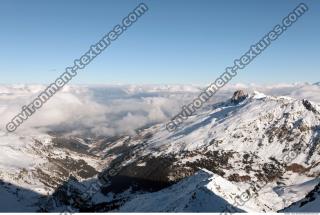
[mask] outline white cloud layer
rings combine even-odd
[[[165,122],[180,111],[180,107],[191,102],[197,96],[201,89],[199,86],[185,85],[147,85],[143,86],[131,85],[114,85],[112,86],[67,86],[60,92],[55,95],[38,111],[25,122],[16,132],[62,132],[66,134],[83,134],[87,132],[91,134],[107,136],[111,136],[121,134],[132,134],[139,128],[161,122]],[[210,104],[230,98],[235,90],[242,89],[250,92],[257,90],[268,95],[281,96],[289,96],[298,99],[308,99],[320,103],[319,92],[320,94],[320,85],[304,84],[281,84],[265,86],[252,84],[248,85],[238,84],[225,86],[221,91],[210,100]],[[21,111],[21,107],[30,103],[46,86],[44,85],[0,85],[0,130],[5,131],[5,125],[17,114]]]

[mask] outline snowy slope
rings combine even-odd
[[[74,146],[74,149],[58,144],[59,143],[55,137],[48,135],[28,135],[9,133],[11,134],[1,132],[0,135],[0,187],[1,194],[0,201],[0,211],[3,212],[22,212],[27,211],[32,212],[40,210],[43,201],[46,201],[44,197],[49,196],[66,181],[68,181],[71,175],[81,181],[95,176],[106,164],[106,162],[88,153],[80,152],[78,148],[81,142]],[[65,139],[63,143],[68,143],[69,139]]]
[[[234,103],[229,100],[214,105],[196,113],[183,123],[177,131],[170,133],[165,128],[165,124],[160,124],[139,130],[136,135],[109,137],[94,137],[82,135],[68,138],[52,134],[34,134],[22,133],[14,134],[0,133],[1,156],[0,161],[0,179],[15,186],[7,188],[0,186],[8,192],[8,199],[14,198],[11,191],[19,187],[32,191],[29,195],[41,196],[56,193],[56,188],[70,179],[70,175],[74,176],[78,182],[71,182],[80,190],[74,191],[74,198],[91,184],[97,181],[97,172],[106,172],[115,163],[120,162],[120,168],[110,182],[111,186],[95,194],[89,203],[91,210],[108,211],[111,207],[105,207],[116,201],[127,201],[119,210],[124,211],[171,211],[188,212],[192,211],[213,212],[221,212],[230,204],[237,210],[253,212],[276,212],[304,199],[318,184],[320,152],[320,105],[307,100],[299,100],[288,97],[274,97],[255,92],[239,103]],[[239,204],[235,199],[245,192],[249,194],[250,199]],[[5,206],[0,206],[0,210],[6,210]],[[11,200],[13,205],[18,201]],[[140,91],[135,87],[132,91]],[[199,169],[208,169],[199,172]]]
[[[139,195],[124,204],[118,211],[121,212],[220,212],[225,210],[229,204],[228,200],[231,201],[231,196],[236,194],[241,191],[229,182],[217,175],[207,170],[201,170],[195,174],[195,175],[185,179],[178,183],[170,187],[154,193]],[[238,209],[237,212],[241,212],[243,210]],[[228,193],[224,192],[225,189]]]
[[[317,185],[310,191],[308,193],[305,198],[304,198],[299,201],[294,203],[288,207],[280,211],[283,212],[287,213],[292,212],[315,212],[319,212],[320,210],[320,188],[319,179],[317,179]]]
[[[304,137],[305,142],[309,140],[315,132],[311,127],[318,126],[320,115],[306,109],[302,101],[292,99],[285,97],[266,97],[264,98],[259,95],[254,95],[242,103],[235,105],[231,103],[225,103],[210,111],[200,113],[189,118],[176,132],[170,133],[166,131],[164,127],[158,126],[150,144],[154,148],[159,148],[164,149],[157,155],[172,153],[179,153],[182,151],[190,151],[201,148],[208,147],[212,148],[216,146],[209,142],[212,140],[221,140],[217,147],[226,150],[233,150],[250,152],[257,151],[263,152],[263,156],[267,158],[275,153],[282,155],[281,151],[273,149],[275,145],[284,146],[277,141],[284,142],[289,135],[283,137],[279,135],[280,139],[275,136],[274,141],[269,141],[268,136],[264,136],[273,129],[281,129],[281,125],[292,130],[292,135],[295,133],[303,135],[298,126],[308,126],[307,131],[308,136]],[[260,139],[265,147],[259,147],[257,143]],[[315,108],[319,109],[319,105],[315,105]],[[241,147],[241,149],[237,149],[236,145]]]
[[[254,198],[254,203],[245,202],[246,211],[267,212],[276,212],[302,199],[314,188],[320,168],[318,162],[320,158],[319,153],[320,122],[319,105],[305,100],[297,100],[287,97],[269,97],[257,92],[238,104],[234,104],[229,101],[216,106],[211,110],[198,113],[184,122],[178,130],[172,133],[166,131],[164,125],[158,125],[144,131],[146,133],[152,133],[152,137],[147,142],[147,148],[140,152],[142,157],[132,161],[128,168],[138,171],[138,166],[143,163],[148,172],[139,176],[143,178],[145,174],[149,174],[158,167],[154,165],[153,160],[172,160],[171,164],[162,164],[163,172],[158,174],[158,177],[167,177],[167,181],[178,181],[187,176],[193,175],[197,168],[207,168],[238,186],[240,190],[250,190],[251,193],[259,187]],[[132,174],[129,170],[122,174]],[[135,140],[129,144],[138,144]],[[141,210],[137,205],[136,211]],[[136,177],[140,174],[135,173]]]
[[[34,212],[38,210],[39,209],[36,204],[38,199],[40,196],[35,193],[19,188],[14,188],[11,186],[1,183],[0,190],[1,195],[0,196],[0,211],[3,212],[13,212],[11,211],[20,212]]]

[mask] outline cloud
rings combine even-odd
[[[78,134],[89,133],[97,135],[102,135],[133,134],[139,128],[161,122],[163,122],[175,113],[187,98],[191,99],[193,94],[199,90],[198,88],[190,88],[190,85],[185,91],[182,87],[165,88],[158,86],[148,86],[144,87],[132,86],[104,86],[100,87],[80,86],[67,86],[60,92],[55,95],[40,109],[18,128],[17,132],[33,132],[36,130],[44,132],[60,132],[72,134]],[[13,85],[13,86],[0,86],[0,113],[2,117],[0,120],[1,130],[5,130],[5,125],[17,114],[21,111],[21,107],[30,103],[45,87],[44,85]]]
[[[134,134],[137,129],[147,126],[166,121],[179,112],[182,106],[189,103],[199,94],[201,87],[190,85],[146,85],[142,86],[134,85],[115,85],[111,86],[67,86],[60,92],[55,95],[38,111],[25,122],[16,132],[61,132],[65,134],[76,135],[95,135],[112,136],[122,134]],[[225,86],[206,104],[209,109],[211,104],[230,98],[234,91],[239,89],[243,89],[249,92],[257,90],[268,95],[279,96],[290,96],[297,99],[308,99],[320,103],[320,99],[318,96],[320,92],[320,87],[309,84],[280,84],[274,85],[237,84]],[[21,107],[31,102],[46,86],[42,85],[1,85],[0,88],[0,130],[5,131],[5,126],[11,119],[14,116],[21,111]]]

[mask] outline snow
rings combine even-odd
[[[142,167],[146,166],[146,162],[141,162],[143,163],[138,163],[137,166]]]
[[[2,213],[7,212],[21,212],[19,213],[26,212],[34,212],[38,209],[37,207],[33,205],[33,200],[37,199],[37,195],[34,193],[30,192],[26,190],[19,190],[7,188],[0,186],[0,210]]]
[[[4,133],[0,134],[0,149],[1,147],[0,156],[0,169],[3,168],[3,169],[10,168],[26,168],[31,166],[35,164],[34,157],[31,156],[26,153],[27,144],[30,139],[26,137],[20,137],[15,135],[7,134],[2,134]]]
[[[242,162],[243,155],[249,153],[256,155],[250,167],[254,170],[259,170],[262,168],[261,164],[271,162],[269,158],[274,158],[280,162],[286,162],[284,159],[284,150],[292,151],[291,147],[295,144],[301,144],[302,139],[302,152],[300,153],[287,164],[294,163],[303,164],[310,158],[308,163],[317,162],[320,158],[318,154],[309,155],[311,149],[308,142],[314,138],[314,134],[308,131],[302,133],[296,126],[301,122],[305,123],[309,128],[316,127],[320,124],[320,117],[305,108],[301,100],[297,100],[289,97],[270,97],[256,92],[256,95],[237,105],[233,105],[226,103],[219,107],[212,110],[205,110],[192,117],[185,121],[177,131],[170,133],[162,126],[154,127],[155,133],[149,142],[149,148],[143,152],[144,156],[150,154],[155,157],[170,154],[176,155],[180,159],[180,154],[187,151],[192,152],[205,149],[209,151],[217,151],[232,152],[236,154],[229,161],[232,165],[232,169],[225,170],[228,176],[235,173],[242,175],[247,175],[251,177],[251,181],[256,181],[254,172],[247,173]],[[297,175],[291,172],[286,172],[281,181],[284,185],[280,188],[276,181],[270,182],[258,193],[258,196],[247,202],[243,207],[239,206],[240,209],[251,212],[275,212],[301,199],[316,185],[316,181],[311,182],[313,178],[306,175]],[[287,126],[295,135],[293,139],[287,144],[282,143],[283,140],[274,135],[272,141],[268,138],[267,133],[275,129],[281,129],[283,125]],[[224,184],[219,192],[209,185],[205,187],[217,195],[223,193],[223,198],[228,201],[233,201],[227,198],[232,193],[242,193],[229,190],[226,180]],[[244,191],[250,187],[247,183],[241,182],[236,184],[234,189]],[[182,158],[182,162],[190,161],[191,162],[201,158],[201,156],[190,157]],[[319,168],[315,167],[310,170],[309,174],[317,174]],[[150,208],[138,207],[137,210],[152,209]],[[212,140],[216,140],[217,144],[212,144]],[[152,199],[158,197],[148,196]],[[160,209],[164,211],[166,207]],[[175,210],[181,211],[181,208]],[[283,193],[279,192],[283,189]],[[200,208],[205,211],[205,208]]]
[[[253,98],[256,99],[263,99],[267,97],[266,95],[260,92],[256,91],[254,91]]]
[[[224,198],[226,197],[222,190],[226,187],[227,188],[232,185],[218,175],[206,170],[202,170],[190,177],[170,187],[154,193],[137,195],[136,197],[126,203],[120,208],[119,212],[190,212],[220,212],[226,209],[229,204]],[[239,213],[242,210],[238,210]]]
[[[121,212],[129,211],[148,212],[170,211],[181,212],[220,212],[229,204],[235,205],[235,197],[248,189],[254,183],[259,183],[255,173],[273,158],[282,163],[285,150],[291,151],[296,144],[301,145],[301,153],[287,164],[297,163],[309,168],[307,173],[295,173],[287,170],[281,178],[270,182],[258,192],[258,196],[251,199],[243,205],[238,205],[236,211],[261,212],[275,212],[303,199],[320,181],[314,177],[320,172],[319,165],[311,166],[319,161],[320,155],[312,152],[312,146],[316,144],[312,140],[316,139],[319,132],[311,129],[319,127],[320,121],[319,115],[307,110],[298,98],[305,96],[316,99],[315,95],[320,92],[318,86],[297,85],[301,88],[279,97],[273,96],[266,96],[261,89],[254,91],[253,95],[241,103],[236,105],[227,101],[216,108],[204,108],[184,122],[176,132],[171,133],[166,130],[164,124],[158,124],[143,131],[153,134],[141,156],[175,155],[181,163],[194,162],[206,158],[202,153],[187,157],[180,156],[185,152],[208,151],[230,152],[234,154],[228,159],[233,168],[224,169],[224,178],[206,170],[202,170],[195,175],[185,179],[170,187],[154,193],[140,194],[134,197],[121,208]],[[177,93],[171,99],[184,93],[197,93],[200,87],[195,86],[173,86],[169,87],[159,86],[140,87],[136,86],[127,86],[125,90],[121,90],[116,100],[112,100],[113,104],[118,104],[122,102],[121,98],[123,91],[129,99],[116,110],[106,109],[107,100],[104,96],[105,88],[101,87],[103,97],[89,108],[86,106],[92,99],[82,98],[83,93],[88,93],[88,88],[70,87],[64,89],[62,96],[57,99],[56,103],[70,101],[73,108],[64,112],[55,112],[61,109],[50,108],[49,115],[55,116],[63,116],[67,114],[72,123],[76,122],[74,114],[78,106],[82,106],[81,112],[91,112],[84,117],[83,125],[92,126],[109,134],[111,128],[121,128],[127,131],[140,126],[140,122],[147,123],[155,123],[163,121],[178,108],[170,110],[175,104],[168,100],[170,93]],[[21,179],[17,179],[17,175],[24,169],[33,170],[48,162],[45,156],[52,155],[63,158],[66,154],[66,149],[53,148],[49,153],[35,146],[35,140],[40,140],[42,147],[52,147],[51,136],[45,134],[48,128],[57,122],[62,122],[49,119],[49,121],[44,120],[41,129],[22,129],[12,135],[0,129],[0,177],[5,181],[22,187],[35,193],[45,194],[48,190],[46,186],[28,173]],[[20,98],[26,98],[42,89],[41,86],[0,87],[0,113],[7,115],[11,105],[21,104]],[[28,211],[32,208],[20,202],[16,196],[0,185],[0,204],[6,199],[10,200],[9,205],[0,205],[5,210],[21,206],[19,210]],[[82,159],[95,168],[101,169],[108,165],[109,161],[99,163],[97,159],[70,153],[73,159]],[[283,125],[294,134],[292,140],[288,141],[283,139],[279,133],[268,134],[274,130],[281,130]],[[301,208],[293,206],[289,210],[303,212],[317,210],[318,199]],[[251,178],[249,182],[232,182],[228,180],[229,176],[236,173]],[[247,172],[242,159],[245,154],[253,155],[253,162],[249,165],[252,171]],[[105,151],[101,151],[101,155],[113,148],[123,146],[128,138],[124,138],[114,142]],[[112,195],[105,197],[99,193],[93,198],[95,202],[102,202],[112,199]],[[99,125],[106,125],[105,118],[100,117],[107,113],[110,121],[114,121],[103,130]],[[301,132],[299,128],[299,123],[305,125],[309,130]],[[126,107],[133,101],[138,102],[136,107]],[[130,144],[141,144],[141,139],[130,142]],[[282,93],[284,88],[292,90],[292,86],[281,86]],[[145,167],[147,162],[139,162],[138,166]],[[319,111],[319,106],[315,103],[311,104]],[[101,92],[95,87],[94,93]],[[131,163],[136,157],[126,162]],[[157,107],[156,111],[150,107]],[[161,119],[154,117],[161,115]],[[79,142],[86,143],[79,138]],[[117,156],[110,156],[111,160]],[[184,98],[190,98],[190,94]]]

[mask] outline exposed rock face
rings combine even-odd
[[[237,91],[236,91],[231,99],[232,102],[236,104],[237,104],[245,100],[248,96],[248,94],[246,94],[243,90],[239,90]]]
[[[303,102],[303,104],[307,110],[312,111],[312,112],[317,113],[318,112],[313,106],[310,102],[310,101],[304,99],[302,102]]]

